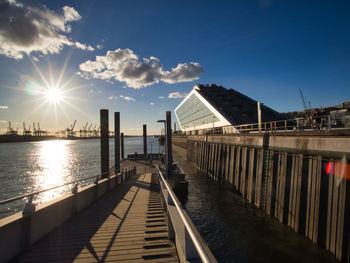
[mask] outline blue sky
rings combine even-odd
[[[143,122],[148,124],[149,133],[158,133],[161,126],[155,122],[165,117],[165,110],[172,110],[181,102],[181,98],[168,98],[169,94],[177,92],[181,94],[188,93],[196,83],[214,83],[237,90],[281,112],[292,111],[304,109],[297,89],[302,89],[306,100],[310,100],[313,107],[332,106],[350,99],[350,1],[288,1],[266,0],[224,1],[18,1],[10,3],[0,0],[1,8],[0,19],[0,128],[3,132],[9,120],[21,129],[23,122],[40,122],[42,128],[53,130],[65,128],[77,119],[77,129],[87,122],[99,123],[99,108],[108,108],[111,112],[120,111],[122,130],[128,134],[140,134]],[[43,92],[47,87],[56,85],[64,94],[63,100],[54,104]],[[64,72],[59,83],[60,72]]]

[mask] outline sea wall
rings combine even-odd
[[[284,136],[266,135],[180,136],[173,136],[173,144],[182,148],[186,154],[186,159],[193,162],[200,170],[205,172],[220,183],[237,192],[254,205],[293,229],[309,238],[313,243],[325,248],[343,262],[349,262],[350,200],[350,137],[330,136]]]

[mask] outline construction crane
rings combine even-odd
[[[299,91],[302,101],[304,108],[305,116],[307,124],[311,125],[312,123],[312,118],[311,103],[312,102],[308,101],[308,106],[306,103],[303,93],[301,89],[299,89]]]
[[[9,121],[9,125],[7,129],[7,133],[5,134],[10,135],[18,135],[18,129],[16,130],[11,127],[11,121]]]
[[[92,135],[92,129],[91,128],[93,124],[91,123],[87,131],[89,137],[90,136]]]

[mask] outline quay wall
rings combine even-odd
[[[295,231],[308,237],[313,243],[326,249],[339,260],[345,262],[350,262],[350,177],[350,137],[332,136],[305,136],[257,134],[256,135],[178,136],[173,136],[173,144],[182,148],[181,152],[186,155],[186,159],[194,163],[198,169],[206,173],[221,184],[237,192],[250,202]]]
[[[134,173],[134,170],[129,170],[123,174],[111,175],[109,179],[102,179],[96,184],[91,184],[82,188],[77,190],[77,193],[67,194],[46,203],[38,205],[32,213],[25,215],[20,212],[6,218],[0,219],[0,262],[6,262],[22,252],[26,251],[33,244],[60,225],[65,222],[90,205],[102,196],[112,189],[116,187],[121,183],[129,176]]]

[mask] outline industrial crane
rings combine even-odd
[[[7,129],[7,134],[10,135],[18,135],[18,129],[16,130],[11,127],[11,123],[9,120],[9,125]]]
[[[86,128],[88,124],[88,121],[85,126],[84,125],[80,131],[79,129],[80,137],[86,136]]]
[[[74,131],[75,125],[77,121],[78,120],[75,120],[72,126],[70,127],[72,128],[67,128],[67,136],[70,137],[74,137],[75,133]]]
[[[31,126],[29,126],[29,129],[26,129],[25,122],[23,122],[23,135],[30,136],[31,134],[32,133],[30,129],[31,129]]]

